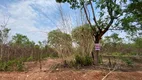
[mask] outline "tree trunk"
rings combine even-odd
[[[94,47],[92,51],[92,56],[94,63],[94,65],[99,65],[99,50],[96,50],[95,48],[95,44],[99,44],[100,39],[98,34],[97,36],[96,34],[94,42]]]
[[[99,63],[99,50],[95,50],[94,63],[96,65],[100,64]],[[95,44],[99,44],[99,39],[96,39],[95,42]],[[94,49],[95,49],[95,48],[94,47]]]
[[[3,45],[0,46],[1,48],[1,50],[0,61],[3,59]]]

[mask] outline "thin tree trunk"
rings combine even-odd
[[[3,56],[3,45],[1,45],[1,53],[0,60],[2,60]]]
[[[100,64],[99,63],[99,50],[95,50],[94,63],[96,65]],[[96,38],[95,44],[99,44],[99,39]],[[94,49],[95,49],[95,48],[94,47]]]
[[[96,39],[94,41],[94,47],[92,51],[92,57],[94,62],[94,66],[95,64],[96,66],[99,65],[99,50],[97,50],[95,49],[96,45],[95,44],[99,44],[101,37],[100,39],[99,34],[97,34],[94,39]]]
[[[94,59],[95,59],[94,64],[97,65],[99,64],[99,51],[97,50],[95,54]]]
[[[39,53],[38,51],[39,56],[39,60],[40,72],[42,69],[42,64],[41,60],[42,54],[41,50],[39,48]]]

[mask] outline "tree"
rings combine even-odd
[[[125,29],[125,30],[129,32],[129,34],[134,35],[134,31],[135,32],[138,30],[142,30],[142,14],[141,16],[142,12],[142,7],[141,3],[142,5],[142,0],[130,0],[130,2],[124,11],[125,13],[124,17],[125,16],[122,20],[122,24]]]
[[[110,44],[112,44],[113,48],[114,46],[115,48],[118,43],[122,43],[122,38],[119,37],[117,33],[114,33],[109,36],[106,36],[105,39],[105,43]]]
[[[102,37],[110,28],[110,27],[113,28],[117,29],[120,22],[120,16],[124,15],[123,14],[123,3],[126,3],[126,0],[119,0],[121,1],[113,0],[55,0],[60,3],[62,2],[64,3],[66,2],[70,4],[72,9],[80,8],[78,9],[84,10],[85,15],[86,13],[86,18],[89,24],[89,25],[93,31],[92,36],[94,37],[93,40],[94,38],[94,43],[97,44],[99,43]],[[99,52],[97,49],[94,57],[95,61],[94,59],[94,64],[98,65],[99,61]],[[95,25],[95,26],[93,25],[92,20],[94,21]],[[87,7],[90,5],[90,8]],[[100,15],[98,16],[96,16],[96,15],[97,12],[97,15]],[[92,16],[92,19],[89,18]],[[94,53],[95,50],[93,50]],[[91,15],[90,13],[91,11]],[[92,48],[94,49],[96,48]],[[94,4],[96,5],[93,5]]]
[[[53,48],[57,50],[58,54],[63,55],[63,52],[64,53],[70,53],[71,51],[72,44],[72,40],[70,35],[62,32],[58,29],[56,30],[54,30],[48,33],[48,44]],[[64,55],[68,55],[66,54],[64,54]]]
[[[91,28],[87,26],[89,25],[87,24],[84,25],[79,27],[74,28],[72,31],[72,37],[74,42],[78,45],[79,45],[78,49],[79,47],[79,50],[83,51],[80,53],[89,54],[92,49],[93,45],[92,47],[93,42],[93,38],[90,32],[91,30]]]
[[[16,35],[12,37],[12,44],[22,46],[31,47],[29,46],[34,46],[36,44],[34,42],[29,40],[27,36],[20,34],[16,34]]]
[[[3,53],[4,50],[3,49],[4,45],[2,45],[7,43],[8,35],[10,31],[10,29],[5,27],[7,26],[9,20],[9,16],[7,20],[4,18],[4,20],[0,22],[2,22],[0,25],[0,60],[2,60],[4,52]]]
[[[41,48],[45,48],[43,47],[47,46],[47,41],[45,40],[41,41],[43,42],[39,41],[38,42],[38,43],[40,47]]]
[[[4,54],[3,50],[4,52],[3,47],[4,47],[3,44],[6,44],[8,37],[8,35],[10,31],[10,29],[6,28],[6,25],[1,25],[0,28],[0,60],[2,60],[3,56],[3,52]]]

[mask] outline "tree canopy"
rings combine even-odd
[[[130,4],[128,4],[128,5],[124,11],[125,12],[125,16],[122,20],[122,25],[124,28],[126,32],[127,30],[130,34],[134,34],[134,32],[136,32],[138,30],[142,30],[142,14],[141,16],[142,12],[142,7],[141,3],[142,5],[142,0],[130,0]]]
[[[65,3],[66,2],[70,4],[71,8],[75,9],[78,8],[82,10],[84,10],[84,12],[86,15],[86,17],[90,26],[94,32],[94,36],[95,36],[97,42],[99,42],[99,41],[104,34],[111,28],[109,27],[114,28],[119,28],[118,26],[120,22],[120,16],[124,15],[123,14],[123,10],[124,6],[123,6],[126,2],[126,0],[116,1],[118,0],[56,0],[56,1],[61,3],[61,2]],[[95,23],[95,26],[92,25]],[[91,21],[93,20],[94,22]],[[88,7],[89,6],[91,7]]]
[[[16,45],[25,46],[32,46],[36,44],[34,42],[29,40],[27,36],[21,34],[17,34],[13,36],[12,39],[12,44]]]
[[[142,27],[142,16],[141,18],[142,10],[141,11],[142,4],[141,6],[142,1],[140,0],[130,0],[130,2],[127,0],[119,0],[121,1],[113,0],[56,0],[57,2],[62,3],[69,3],[71,8],[74,9],[78,8],[85,11],[84,12],[86,15],[86,19],[87,17],[88,22],[94,31],[94,36],[96,36],[96,38],[98,34],[98,39],[102,39],[101,38],[105,33],[106,32],[110,29],[117,29],[124,30],[130,34],[131,34],[135,32],[140,29],[141,31]],[[91,25],[95,23],[95,26]],[[93,19],[94,23],[92,23],[92,21]],[[88,7],[89,6],[91,7]]]
[[[80,8],[78,9],[83,10],[86,16],[87,21],[93,32],[94,42],[96,44],[100,43],[102,36],[110,29],[117,30],[115,29],[122,30],[123,30],[129,33],[130,34],[132,34],[137,31],[140,26],[141,29],[141,25],[138,24],[142,22],[138,20],[142,18],[137,18],[141,12],[141,7],[137,9],[134,7],[132,6],[134,5],[138,7],[139,6],[141,6],[141,0],[131,0],[132,4],[131,2],[130,4],[128,0],[95,0],[56,0],[57,2],[62,3],[69,3],[71,8],[74,9]],[[98,53],[97,49],[96,51],[94,63],[97,64],[99,63]],[[133,10],[135,11],[130,11]],[[137,24],[139,25],[134,25]]]

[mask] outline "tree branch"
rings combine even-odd
[[[101,30],[97,22],[94,10],[93,6],[91,1],[93,0],[89,0],[91,7],[93,15],[93,19],[99,31],[101,31]]]
[[[92,30],[96,31],[96,29],[94,29],[92,25],[90,20],[89,19],[86,9],[83,3],[83,8],[88,22],[90,26],[92,29]]]
[[[104,29],[100,35],[101,38],[107,31],[108,31],[114,20],[114,18],[111,18],[111,19],[109,23],[105,29]]]
[[[101,37],[108,31],[114,20],[115,19],[113,15],[113,11],[111,3],[107,2],[106,1],[107,7],[107,9],[110,16],[110,21],[106,27],[101,33],[99,37]]]
[[[112,72],[116,70],[116,64],[115,66],[112,71],[111,71],[106,75],[101,79],[104,80],[112,73]]]
[[[107,6],[108,13],[109,13],[111,19],[113,16],[113,12],[112,14],[113,10],[110,2],[106,2]]]

